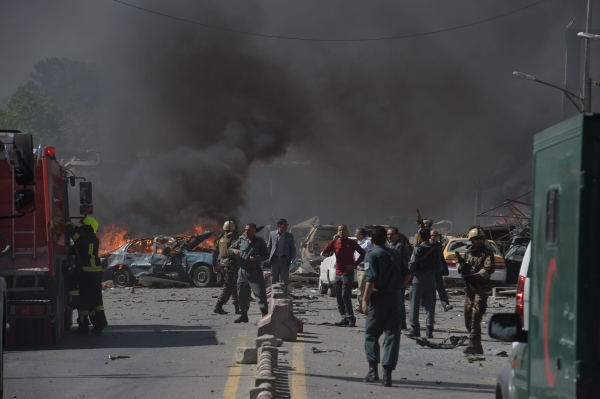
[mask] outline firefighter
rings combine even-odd
[[[469,343],[463,352],[466,354],[483,354],[483,350],[481,342],[481,322],[486,311],[488,298],[492,291],[490,280],[490,276],[495,270],[495,265],[494,252],[485,245],[485,234],[480,228],[476,227],[470,230],[467,237],[472,243],[468,248],[464,258],[465,267],[468,269],[461,272],[469,288],[465,290],[465,305],[464,309],[465,321],[465,325],[469,333]]]
[[[224,285],[221,293],[216,302],[213,312],[219,314],[229,314],[222,307],[232,296],[235,314],[240,314],[240,309],[238,304],[237,287],[238,268],[236,259],[228,253],[228,249],[234,240],[235,225],[233,221],[226,221],[223,226],[224,233],[219,236],[216,247],[213,251],[212,263],[214,272],[219,274],[219,268],[221,268],[224,280]]]
[[[66,231],[74,242],[75,266],[74,274],[78,277],[79,295],[77,306],[79,316],[77,320],[78,328],[70,333],[74,334],[86,334],[89,332],[99,335],[108,324],[106,318],[103,305],[101,283],[102,267],[98,255],[99,241],[96,235],[98,228],[98,223],[96,219],[87,215],[81,221],[81,226],[75,226],[69,221],[66,226]],[[86,322],[87,315],[93,327],[90,332]]]

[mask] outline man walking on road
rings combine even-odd
[[[365,331],[365,347],[366,357],[369,363],[369,372],[362,381],[367,382],[379,381],[378,366],[380,362],[380,353],[379,338],[384,333],[384,353],[381,361],[383,369],[383,380],[382,385],[388,387],[392,386],[391,372],[395,369],[398,360],[400,341],[400,329],[404,311],[401,290],[410,280],[411,276],[406,264],[398,252],[386,247],[386,230],[380,226],[376,226],[372,232],[372,244],[374,248],[367,254],[365,264],[366,283],[362,304],[363,313],[367,316]]]
[[[354,279],[354,269],[364,260],[366,252],[357,242],[348,238],[349,234],[347,226],[342,224],[338,228],[338,232],[333,238],[325,247],[322,253],[328,253],[335,252],[336,260],[335,266],[336,270],[335,282],[337,303],[339,312],[342,318],[340,322],[334,324],[338,326],[347,326],[354,327],[356,323],[356,317],[354,316],[351,298],[352,287]],[[358,259],[354,259],[354,252],[360,253]]]
[[[446,312],[454,308],[450,305],[448,296],[444,286],[443,276],[449,276],[449,270],[443,255],[443,247],[440,242],[440,238],[439,234],[437,230],[433,229],[431,232],[431,242],[435,244],[437,247],[441,257],[442,267],[442,271],[436,274],[436,288],[440,301],[445,312]]]
[[[237,285],[239,306],[241,313],[240,317],[235,320],[234,323],[240,323],[249,321],[247,313],[249,309],[250,301],[250,288],[254,293],[263,317],[268,313],[268,308],[266,296],[266,289],[262,271],[260,266],[262,261],[268,260],[268,253],[266,244],[264,240],[256,235],[257,226],[253,223],[248,223],[245,227],[245,233],[236,241],[232,244],[228,250],[229,254],[236,256],[239,269]]]
[[[411,329],[405,332],[406,337],[420,337],[419,312],[419,308],[422,301],[425,308],[427,317],[426,320],[427,338],[433,338],[433,331],[435,320],[435,302],[436,286],[435,275],[442,270],[441,257],[438,249],[436,245],[430,242],[430,230],[426,228],[421,228],[418,233],[420,242],[414,249],[409,265],[410,272],[414,274],[412,287],[410,293],[410,319]]]
[[[271,285],[281,281],[284,283],[284,294],[287,298],[289,281],[289,273],[290,267],[294,265],[296,254],[296,250],[294,237],[291,233],[287,232],[288,224],[287,220],[283,219],[279,219],[277,223],[277,230],[270,232],[267,247],[269,254],[271,269]]]
[[[365,282],[365,275],[364,262],[358,265],[357,271],[358,290],[356,306],[354,310],[362,314],[362,298],[364,290]],[[357,228],[355,231],[355,236],[359,245],[368,253],[372,249],[371,240],[367,235],[366,229],[362,228]],[[358,259],[359,255],[358,253],[355,253],[355,259]]]

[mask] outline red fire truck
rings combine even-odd
[[[9,326],[6,339],[7,345],[57,344],[65,331],[72,325],[72,311],[68,306],[66,287],[66,279],[69,268],[67,253],[69,238],[64,228],[69,215],[68,185],[75,186],[75,177],[56,160],[55,148],[51,146],[41,146],[36,150],[31,149],[28,153],[18,148],[24,134],[16,131],[0,131],[0,146],[4,149],[0,154],[0,239],[0,253],[0,276],[6,278],[6,319]],[[87,181],[85,187],[91,198],[91,185]],[[23,165],[29,162],[32,166],[30,172]],[[81,206],[89,214],[92,206]],[[23,177],[29,172],[30,181]]]

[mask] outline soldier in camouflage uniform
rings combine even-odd
[[[481,322],[486,311],[488,298],[492,291],[492,287],[490,281],[490,276],[495,270],[495,265],[494,252],[485,245],[485,236],[483,230],[476,227],[469,231],[468,236],[472,244],[468,248],[465,256],[466,270],[462,272],[468,286],[470,293],[465,295],[465,326],[469,333],[469,342],[464,351],[465,354],[483,354],[483,348],[481,342]]]
[[[229,314],[221,307],[229,300],[230,296],[233,298],[233,303],[235,310],[235,314],[240,314],[240,310],[238,305],[237,288],[237,283],[238,269],[237,262],[234,256],[229,255],[228,249],[235,240],[234,236],[235,226],[233,221],[225,221],[223,228],[224,232],[219,236],[216,247],[213,252],[213,269],[215,273],[219,272],[220,267],[224,278],[224,286],[212,312],[220,314]],[[216,264],[220,255],[219,263]]]

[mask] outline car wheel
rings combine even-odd
[[[113,277],[113,281],[116,287],[122,288],[129,287],[133,286],[134,280],[132,273],[125,269],[119,269],[114,273]]]
[[[328,287],[329,298],[330,297],[336,297],[336,290],[335,285],[332,285]]]
[[[328,289],[326,284],[322,284],[324,283],[321,281],[319,281],[319,290],[320,294],[327,294]]]
[[[193,270],[192,276],[193,284],[197,287],[209,287],[214,285],[216,281],[216,276],[208,266],[204,265],[200,265]]]
[[[503,399],[503,397],[501,387],[502,386],[498,385],[496,386],[495,399]]]

